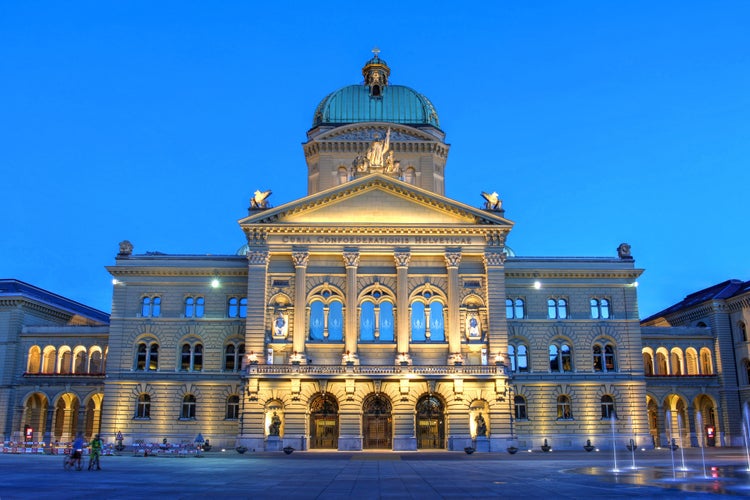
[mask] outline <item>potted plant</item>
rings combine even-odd
[[[594,450],[595,448],[591,443],[590,439],[587,439],[586,444],[582,447],[584,448],[586,452],[590,452]]]
[[[242,445],[240,445],[235,448],[235,449],[238,453],[243,454],[248,451],[248,448]]]
[[[287,446],[283,448],[283,452],[288,455],[290,455],[295,449],[291,446]]]
[[[517,453],[519,449],[515,446],[512,445],[507,447],[507,452],[512,455]]]
[[[466,447],[465,446],[464,450],[467,455],[470,455],[474,453],[475,452],[475,448],[470,446]]]

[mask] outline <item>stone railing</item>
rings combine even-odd
[[[503,366],[489,365],[416,365],[392,366],[384,365],[274,365],[259,364],[246,366],[247,375],[274,375],[297,374],[322,375],[341,375],[348,374],[371,375],[395,375],[408,374],[428,376],[436,376],[453,374],[476,375],[503,375],[505,371]]]

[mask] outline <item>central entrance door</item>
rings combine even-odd
[[[445,447],[444,442],[445,431],[444,418],[444,407],[442,403],[436,396],[430,395],[424,395],[418,402],[416,407],[417,419],[416,417],[417,431],[417,449],[442,449]]]
[[[325,395],[320,395],[312,401],[310,408],[310,416],[311,448],[318,449],[338,449],[338,405],[336,399],[327,394]]]
[[[363,418],[364,448],[369,449],[392,449],[392,427],[391,404],[389,400],[381,395],[371,395],[365,401],[363,405]]]

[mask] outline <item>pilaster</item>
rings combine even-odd
[[[306,270],[309,259],[309,251],[296,251],[292,253],[292,257],[295,268],[294,314],[293,331],[293,350],[300,354],[304,352],[305,346],[305,329],[306,307]]]
[[[360,255],[356,249],[344,251],[343,256],[344,262],[346,269],[346,293],[345,329],[344,333],[345,341],[345,350],[351,354],[355,354],[357,350],[357,273]]]
[[[410,250],[399,250],[394,253],[394,257],[397,273],[397,352],[402,353],[408,353],[409,349],[409,319],[408,274],[408,267],[411,256]]]

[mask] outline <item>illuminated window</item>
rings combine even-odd
[[[161,298],[158,296],[154,296],[152,297],[143,297],[141,301],[141,317],[160,317]]]
[[[573,416],[571,402],[570,398],[566,395],[560,395],[557,399],[557,420],[572,420]]]
[[[412,300],[411,307],[411,317],[410,321],[411,329],[411,338],[412,342],[433,341],[441,342],[445,341],[444,308],[442,300],[432,291],[427,287]]]
[[[240,370],[242,365],[242,359],[245,353],[245,343],[232,343],[225,346],[224,366],[224,370],[236,372]]]
[[[614,345],[607,343],[601,344],[597,343],[592,347],[594,372],[611,372],[615,371],[615,354]]]
[[[159,346],[155,340],[147,340],[137,343],[136,362],[135,369],[139,371],[153,371],[158,370],[158,356]]]
[[[247,314],[247,298],[243,297],[232,297],[228,299],[227,306],[227,316],[231,318],[245,318]]]
[[[549,345],[550,372],[572,372],[572,355],[570,346],[566,343],[559,343]]]
[[[365,294],[364,298],[360,305],[360,319],[359,323],[360,335],[360,340],[366,342],[380,341],[387,342],[392,342],[394,339],[394,325],[393,298],[390,294],[376,286]]]
[[[37,345],[30,347],[28,358],[27,373],[39,373],[41,370],[41,350]]]
[[[325,284],[312,295],[309,304],[309,319],[308,330],[309,340],[314,341],[330,341],[339,342],[343,341],[344,324],[343,317],[343,297],[336,288]]]

